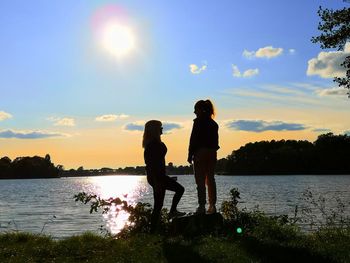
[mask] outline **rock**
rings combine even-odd
[[[174,235],[178,235],[191,236],[204,234],[221,231],[223,224],[223,216],[219,213],[214,214],[201,214],[199,215],[195,214],[191,214],[179,217],[173,219],[170,225],[170,233]]]

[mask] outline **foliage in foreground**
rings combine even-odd
[[[206,262],[228,262],[235,258],[234,262],[350,262],[350,229],[349,218],[344,216],[345,204],[336,198],[338,205],[334,208],[327,210],[325,198],[321,196],[317,197],[310,190],[306,190],[302,198],[309,206],[298,208],[296,205],[294,217],[290,217],[286,215],[270,216],[259,210],[250,211],[238,207],[240,195],[237,189],[231,189],[230,194],[230,200],[222,202],[221,213],[224,219],[223,229],[210,235],[205,234],[191,237],[174,236],[170,231],[171,223],[168,219],[166,210],[162,210],[161,225],[159,232],[159,240],[162,244],[162,254],[167,262],[171,258],[177,258],[181,260],[186,260]],[[153,208],[147,203],[139,203],[133,207],[118,198],[105,200],[101,199],[95,195],[90,195],[82,192],[75,196],[76,200],[85,203],[90,203],[92,212],[97,212],[100,207],[105,214],[113,207],[117,210],[126,210],[130,215],[129,219],[130,223],[116,236],[121,240],[137,239],[141,234],[149,237],[150,216]],[[297,223],[309,224],[314,231],[307,233],[302,231]],[[315,211],[322,215],[322,220],[313,217]],[[243,233],[236,232],[239,227]]]
[[[127,211],[130,215],[130,224],[125,227],[123,231],[116,236],[108,235],[102,236],[89,233],[60,240],[55,240],[50,237],[39,234],[32,234],[17,232],[10,232],[0,235],[0,262],[328,262],[350,262],[350,227],[343,215],[338,215],[333,209],[331,213],[323,213],[330,219],[323,224],[318,225],[318,229],[313,232],[307,233],[301,231],[297,224],[301,219],[297,212],[290,218],[284,215],[280,216],[269,216],[258,210],[250,211],[238,207],[240,195],[237,189],[231,189],[230,194],[230,200],[223,202],[221,212],[224,218],[223,228],[218,232],[188,237],[189,236],[174,235],[168,230],[172,223],[167,218],[166,209],[162,215],[162,227],[157,235],[149,235],[149,220],[152,210],[149,204],[139,203],[134,207],[118,198],[104,200],[95,195],[81,193],[76,196],[76,200],[91,204],[91,212],[96,212],[100,209],[105,213],[109,211],[111,207]],[[324,205],[316,198],[306,191],[306,199],[317,204],[322,211],[326,211]],[[236,231],[238,226],[244,231],[239,235]],[[339,213],[344,211],[341,204]],[[310,219],[309,223],[315,223],[314,219]],[[307,212],[315,212],[310,210],[302,208]]]

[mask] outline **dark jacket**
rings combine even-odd
[[[166,175],[165,156],[167,152],[167,148],[165,144],[163,142],[159,142],[155,140],[151,142],[145,147],[144,154],[144,158],[146,166],[147,179],[149,183],[153,186],[154,182],[156,181],[160,182]]]
[[[198,149],[202,148],[206,148],[210,149],[217,150],[220,148],[218,144],[218,125],[212,118],[208,117],[201,117],[203,118],[198,118],[194,119],[194,121],[191,135],[190,139],[189,152],[189,156],[193,156]]]

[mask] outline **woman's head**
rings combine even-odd
[[[160,121],[156,120],[149,120],[145,125],[142,145],[144,149],[151,141],[155,140],[160,142],[161,141],[160,136],[162,133],[162,124]]]
[[[214,118],[215,116],[215,111],[213,103],[209,100],[200,100],[198,101],[197,101],[194,107],[194,113],[199,117],[207,117]]]

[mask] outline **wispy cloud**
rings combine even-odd
[[[124,126],[124,130],[131,131],[144,131],[145,122],[135,122],[133,123],[129,123]],[[170,122],[163,122],[162,124],[164,133],[169,133],[174,130],[183,128],[183,127],[180,123]]]
[[[136,122],[134,123],[129,123],[124,126],[124,130],[131,131],[144,131],[144,123]]]
[[[0,111],[0,121],[1,121],[12,118],[12,115],[6,112],[2,111]]]
[[[332,130],[327,128],[316,128],[312,130],[313,132],[322,133],[327,133],[332,132]]]
[[[329,88],[327,89],[319,89],[315,91],[316,93],[317,94],[322,97],[325,96],[340,96],[345,97],[347,94],[348,92],[349,91],[343,88]]]
[[[249,58],[254,58],[255,56],[255,51],[249,51],[245,49],[242,54],[244,57]]]
[[[241,78],[247,78],[252,77],[259,74],[259,69],[249,69],[241,73],[239,69],[236,65],[232,64],[232,74],[234,77]]]
[[[168,122],[164,122],[163,125],[163,131],[166,133],[170,133],[172,130],[184,128],[183,127],[181,124],[177,123]]]
[[[304,130],[308,128],[303,124],[297,123],[289,123],[281,121],[274,121],[254,120],[235,120],[227,122],[226,126],[230,129],[244,131],[258,132],[271,131],[295,131]]]
[[[347,70],[341,65],[344,61],[346,57],[350,55],[350,41],[345,46],[344,51],[340,51],[320,52],[316,58],[313,58],[308,61],[307,75],[309,76],[313,75],[317,75],[323,78],[344,77]]]
[[[63,118],[59,120],[53,125],[58,126],[75,126],[75,120],[72,118]]]
[[[0,138],[4,138],[9,139],[7,138],[27,139],[40,139],[54,137],[66,137],[69,135],[65,134],[56,132],[36,131],[21,131],[7,130],[4,130],[0,131]]]
[[[292,49],[287,50],[289,51],[289,54],[295,54],[296,52],[296,50],[291,48]]]
[[[343,101],[346,96],[333,96],[331,100],[325,98],[328,91],[322,92],[328,89],[324,86],[311,84],[309,83],[289,83],[291,84],[281,85],[272,84],[266,85],[260,85],[257,87],[252,86],[241,88],[234,88],[226,90],[225,93],[230,96],[235,96],[235,98],[254,100],[258,103],[272,103],[281,105],[293,105],[295,108],[297,104],[302,107],[328,107],[330,106],[340,108],[348,107]],[[334,105],[334,100],[339,100],[339,104]]]
[[[75,119],[73,118],[64,117],[64,118],[53,117],[50,117],[46,119],[52,122],[54,122],[53,126],[66,126],[70,127],[75,126]]]
[[[207,65],[205,64],[199,67],[199,66],[195,64],[191,64],[189,65],[190,71],[193,74],[199,74],[206,70],[207,69]]]
[[[260,58],[266,58],[268,59],[282,55],[283,51],[283,48],[275,48],[272,46],[265,46],[267,47],[260,48],[256,51],[252,51],[244,50],[242,55],[247,58],[255,58],[253,57]]]
[[[98,116],[95,118],[95,121],[102,122],[111,122],[115,121],[119,119],[125,119],[129,117],[129,115],[123,114],[118,115],[114,114],[108,114],[104,115]]]

